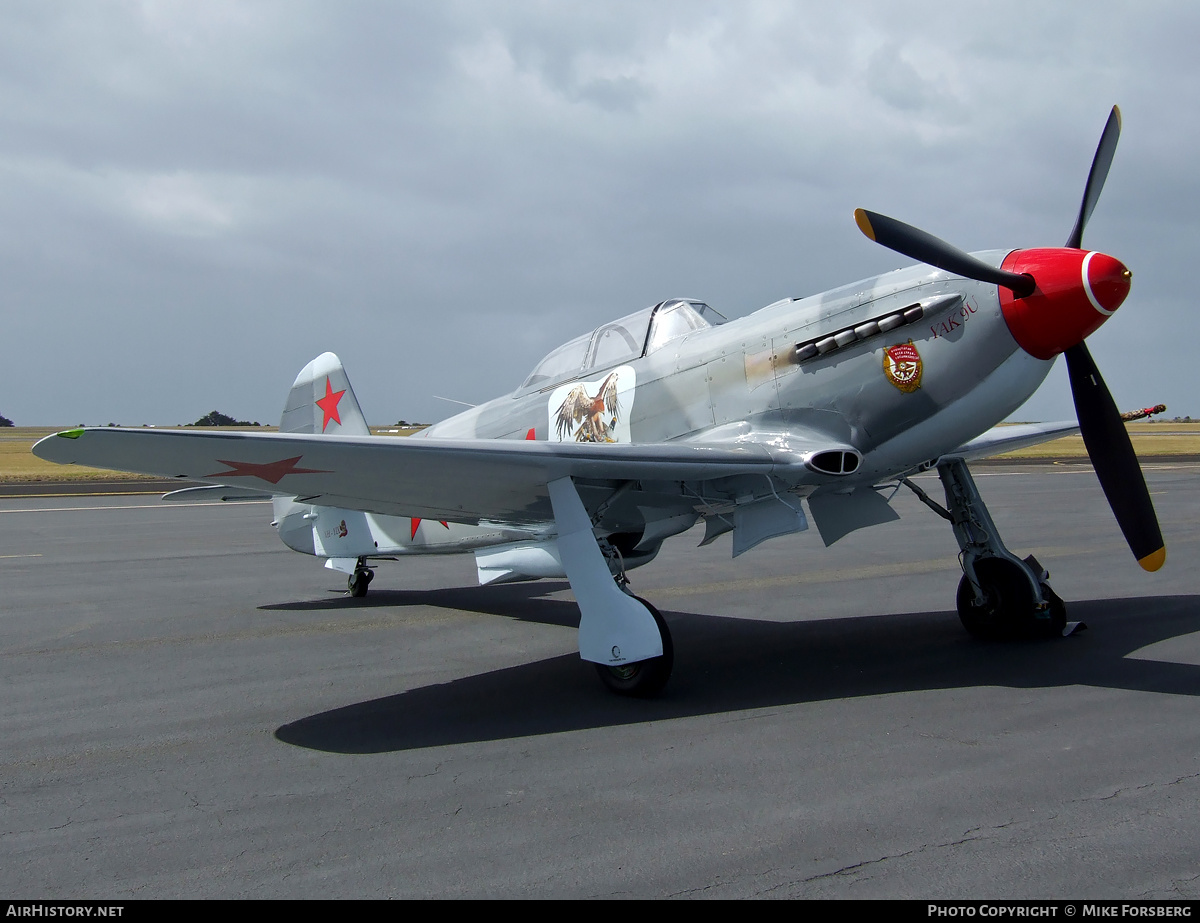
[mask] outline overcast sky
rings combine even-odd
[[[852,209],[865,206],[920,226],[966,249],[1061,245],[1072,227],[1093,151],[1112,103],[1121,104],[1125,127],[1109,181],[1083,242],[1121,258],[1135,274],[1131,299],[1088,342],[1122,409],[1165,401],[1174,413],[1200,416],[1193,372],[1199,347],[1191,270],[1199,252],[1197,179],[1200,3],[1024,3],[532,2],[5,2],[0,5],[0,412],[19,424],[188,423],[212,409],[275,424],[295,372],[325,349],[340,354],[371,423],[441,419],[457,410],[433,394],[475,403],[512,389],[551,347],[604,321],[678,294],[700,298],[736,317],[784,296],[809,294],[912,262],[867,242],[854,225]],[[1061,367],[1017,417],[1054,420],[1074,415]]]

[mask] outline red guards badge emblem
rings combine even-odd
[[[889,381],[902,392],[911,393],[920,388],[923,374],[923,362],[911,339],[905,344],[898,344],[885,349],[883,360],[883,370]]]

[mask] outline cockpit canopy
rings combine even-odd
[[[555,349],[540,361],[519,389],[518,394],[545,389],[591,372],[604,370],[652,353],[668,342],[697,330],[726,323],[727,319],[705,303],[691,299],[671,299],[602,326]]]

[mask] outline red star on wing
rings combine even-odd
[[[411,518],[411,524],[410,539],[415,538],[416,533],[420,524],[423,520],[420,518]],[[449,528],[447,521],[439,521],[444,527]]]
[[[330,379],[327,375],[325,396],[314,402],[322,411],[323,415],[322,431],[323,433],[331,419],[340,425],[341,423],[338,405],[346,390],[336,392],[332,390]]]
[[[324,470],[300,468],[296,467],[303,455],[267,463],[252,463],[218,459],[221,464],[228,466],[231,470],[205,475],[204,478],[255,477],[272,484],[278,484],[283,477],[290,474],[319,473],[333,473]]]

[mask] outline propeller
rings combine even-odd
[[[860,208],[855,210],[855,221],[864,235],[885,247],[917,260],[965,277],[1002,286],[1011,290],[1018,297],[1026,297],[1034,292],[1036,284],[1032,276],[1010,272],[990,265],[980,260],[925,231],[883,215]]]
[[[1164,564],[1166,552],[1151,499],[1124,423],[1107,387],[1083,340],[1086,330],[1071,345],[1063,344],[1074,403],[1084,443],[1101,485],[1131,551],[1145,570],[1154,572]],[[991,266],[926,232],[886,216],[856,208],[855,219],[861,231],[873,241],[909,257],[953,273],[1008,289],[1018,299],[1054,297],[1040,291],[1033,275]],[[1076,223],[1064,247],[1073,252],[1081,248],[1083,232],[1098,201],[1109,172],[1120,135],[1121,121],[1119,108],[1114,105],[1101,136],[1086,183]],[[1095,300],[1085,261],[1081,284],[1095,308],[1103,309]],[[1106,317],[1120,303],[1119,298],[1111,310],[1101,310]]]
[[[1165,560],[1165,547],[1147,487],[1123,420],[1086,346],[1081,342],[1065,352],[1071,387],[1082,437],[1098,479],[1130,548],[1140,565],[1148,571],[1158,570]]]
[[[1123,420],[1099,371],[1084,342],[1080,341],[1064,353],[1082,437],[1098,478],[1128,545],[1141,566],[1148,571],[1158,570],[1165,561],[1165,547],[1147,486]],[[1080,249],[1084,229],[1097,203],[1108,175],[1120,135],[1121,119],[1119,108],[1113,105],[1096,151],[1086,184],[1077,220],[1065,246]]]
[[[1108,175],[1120,135],[1121,118],[1119,109],[1115,104],[1111,111],[1097,148],[1089,174],[1076,223],[1065,245],[1070,248],[1080,248],[1084,229],[1095,207]]]

